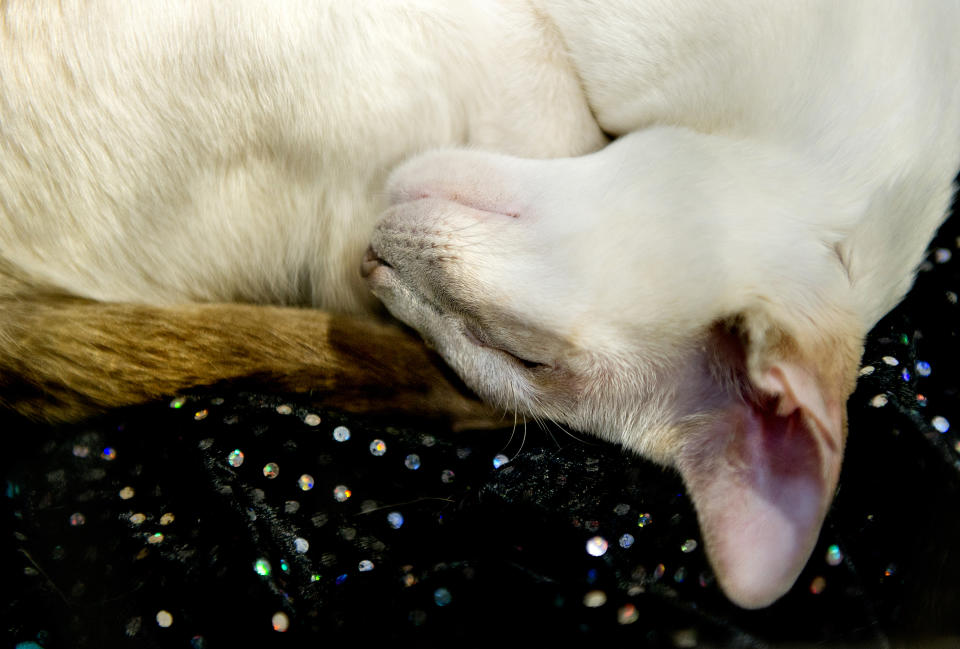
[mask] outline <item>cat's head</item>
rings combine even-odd
[[[741,244],[721,226],[676,216],[704,210],[697,191],[669,184],[669,177],[647,178],[616,157],[615,146],[597,154],[570,160],[535,161],[464,151],[429,153],[401,166],[388,185],[392,204],[378,225],[362,268],[370,287],[396,317],[417,329],[474,391],[499,407],[557,421],[611,441],[680,471],[697,510],[707,552],[722,588],[734,602],[746,607],[766,606],[790,588],[811,552],[837,482],[846,432],[845,402],[853,386],[862,334],[855,318],[830,302],[845,280],[835,260],[819,260],[820,248],[789,239],[765,242],[781,259],[756,277],[759,261],[738,258],[755,254],[753,244]],[[800,281],[782,276],[795,264]]]

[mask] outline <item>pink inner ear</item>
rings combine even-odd
[[[722,588],[731,600],[747,609],[767,606],[790,589],[813,549],[839,474],[843,436],[841,411],[838,400],[822,393],[813,375],[799,367],[780,362],[756,382],[770,396],[757,403],[734,402],[713,417],[685,441],[678,465],[696,507],[707,553]]]

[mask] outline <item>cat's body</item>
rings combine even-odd
[[[388,209],[363,266],[369,284],[393,313],[422,332],[469,385],[499,405],[572,423],[681,470],[698,510],[708,551],[724,591],[743,606],[764,606],[789,587],[810,551],[836,481],[845,434],[844,402],[853,384],[862,335],[906,291],[929,236],[943,217],[960,157],[960,60],[951,39],[960,20],[958,3],[588,2],[514,2],[256,3],[169,2],[151,16],[133,15],[125,3],[63,3],[64,11],[3,2],[0,66],[0,401],[36,416],[72,417],[92,406],[131,403],[217,379],[261,375],[285,388],[333,390],[369,406],[371,389],[398,382],[394,400],[467,418],[484,414],[450,388],[417,345],[388,327],[312,311],[215,303],[233,301],[303,304],[360,315],[375,308],[355,272],[379,210],[388,204],[381,185],[391,166],[424,149],[466,144],[526,159],[464,151],[427,154],[403,166],[390,183]],[[594,155],[551,161],[529,159],[587,154],[603,145],[603,130],[625,138]]]
[[[468,144],[535,157],[581,154],[605,143],[556,34],[526,3],[426,0],[374,3],[168,0],[148,7],[108,0],[49,4],[13,1],[0,4],[0,343],[0,402],[42,418],[73,418],[100,407],[136,402],[220,379],[260,374],[284,386],[329,392],[336,405],[368,409],[377,402],[362,395],[377,386],[352,376],[356,353],[378,359],[379,382],[397,391],[374,390],[385,406],[418,410],[431,404],[404,391],[414,369],[421,368],[420,387],[444,380],[412,342],[396,331],[344,318],[383,314],[358,273],[361,256],[385,200],[382,182],[393,165],[430,147]],[[217,304],[236,302],[317,307],[335,314],[274,311],[271,317]],[[434,407],[481,413],[456,395]],[[367,334],[328,341],[330,323]],[[375,349],[410,345],[392,364]],[[139,303],[136,318],[124,307],[107,303]],[[339,380],[330,382],[331,366],[342,367]],[[288,342],[261,344],[271,333]],[[205,303],[184,314],[183,303]]]

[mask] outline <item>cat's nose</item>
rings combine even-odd
[[[379,266],[384,264],[383,260],[378,256],[371,245],[365,251],[360,270],[362,278],[367,278]]]

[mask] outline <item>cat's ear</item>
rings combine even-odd
[[[723,392],[719,407],[690,421],[676,462],[696,509],[708,557],[722,589],[733,602],[747,609],[767,606],[789,590],[812,552],[839,477],[846,432],[845,404],[853,385],[860,349],[859,335],[852,331],[838,341],[833,333],[802,343],[756,313],[715,328],[709,335],[713,353],[711,374],[715,389]]]

